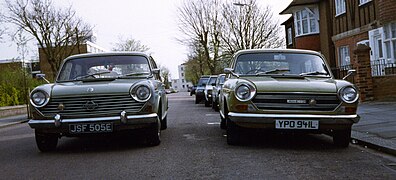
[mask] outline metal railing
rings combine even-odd
[[[346,66],[341,66],[334,68],[331,69],[333,74],[334,75],[336,79],[341,79],[347,75],[348,71],[348,70],[353,69],[352,66],[353,65],[344,65]]]
[[[396,74],[396,63],[391,63],[384,59],[378,59],[380,60],[375,60],[371,61],[371,68],[372,76],[379,76],[392,75]]]

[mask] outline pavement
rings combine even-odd
[[[395,155],[396,157],[396,101],[371,101],[361,103],[358,109],[358,113],[361,117],[360,121],[352,126],[352,144],[358,144],[390,154]],[[27,114],[23,114],[2,118],[0,118],[0,128],[16,124],[28,122]]]

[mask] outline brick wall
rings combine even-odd
[[[295,48],[300,49],[312,50],[317,51],[321,51],[320,35],[308,35],[307,36],[303,36],[297,37],[295,39]]]
[[[379,100],[385,100],[389,99],[396,100],[396,75],[392,75],[394,76],[387,76],[375,77],[374,76],[373,81],[374,99]]]
[[[394,0],[376,0],[378,5],[378,19],[382,24],[386,24],[388,23],[396,20],[396,12],[395,14],[396,6],[396,1]]]
[[[353,51],[354,56],[351,63],[353,67],[357,72],[354,78],[355,83],[358,88],[359,88],[360,92],[360,100],[362,101],[373,100],[374,96],[373,89],[373,79],[371,75],[371,70],[370,57],[369,53],[370,51],[370,47],[363,45],[358,45]]]

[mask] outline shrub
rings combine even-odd
[[[43,83],[43,82],[32,78],[30,74],[26,73],[24,69],[19,66],[11,65],[7,66],[2,66],[2,70],[0,72],[0,106],[12,106],[26,104],[28,101],[28,95],[30,90],[39,85]],[[26,85],[24,84],[26,79]],[[25,75],[25,80],[24,78]],[[25,89],[26,86],[26,91]]]

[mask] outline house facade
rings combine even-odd
[[[187,81],[185,75],[185,64],[182,64],[178,66],[178,73],[179,79],[173,79],[172,82],[172,88],[178,91],[183,92],[187,92],[189,88],[193,86],[192,83]]]
[[[334,75],[338,78],[342,78],[349,69],[356,69],[359,73],[350,81],[354,81],[360,89],[362,100],[393,98],[396,97],[396,67],[395,63],[396,55],[396,13],[392,12],[396,9],[396,4],[394,0],[295,0],[280,14],[292,14],[291,18],[282,24],[285,25],[287,48],[309,49],[321,52],[327,59],[332,69]]]

